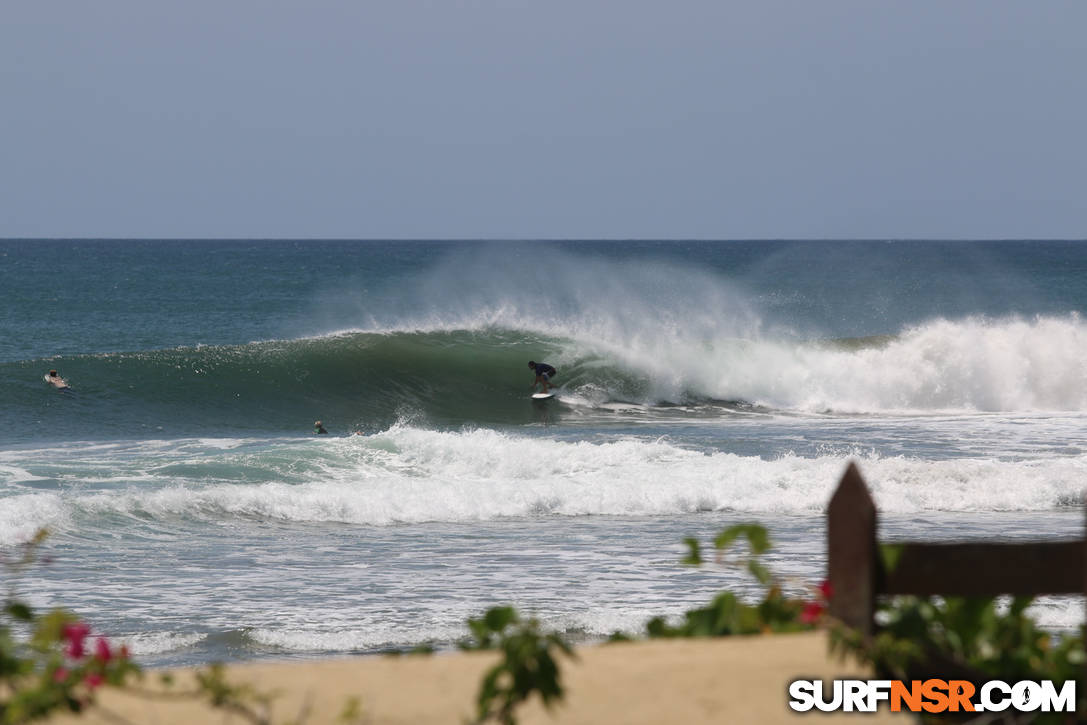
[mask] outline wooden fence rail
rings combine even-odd
[[[833,589],[828,608],[831,615],[866,635],[873,634],[876,596],[893,594],[988,596],[996,595],[1087,594],[1087,540],[1010,543],[941,543],[893,542],[897,559],[892,571],[887,571],[883,565],[877,541],[877,511],[869,491],[856,466],[850,462],[828,506],[828,579]]]

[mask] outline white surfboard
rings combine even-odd
[[[545,393],[540,392],[538,393],[534,393],[531,397],[535,400],[541,400],[550,399],[554,397],[554,393],[549,392]]]

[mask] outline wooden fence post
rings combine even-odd
[[[877,518],[876,507],[856,465],[850,462],[828,506],[827,521],[828,549],[828,578],[831,588],[828,614],[867,637],[873,634],[875,601],[879,572],[876,537]]]

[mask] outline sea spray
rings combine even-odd
[[[688,349],[669,348],[657,359],[661,367],[687,367],[686,388],[709,396],[744,399],[776,409],[817,412],[861,413],[892,412],[929,414],[944,411],[1075,411],[1087,408],[1087,324],[1076,314],[1061,318],[936,320],[910,327],[893,336],[862,345],[837,346],[834,341],[795,344],[767,340],[715,345],[698,357]]]

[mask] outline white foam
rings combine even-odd
[[[117,636],[117,641],[127,645],[132,655],[137,657],[153,655],[180,650],[190,647],[206,639],[206,633],[149,632]]]
[[[430,640],[443,641],[454,641],[467,635],[467,628],[461,622],[455,625],[443,626],[430,625],[398,628],[384,623],[362,629],[347,627],[330,629],[298,628],[258,628],[249,632],[249,637],[261,644],[299,652],[313,651],[322,652],[353,652],[400,646],[407,642],[419,643]]]
[[[53,493],[31,493],[8,496],[0,498],[0,546],[10,546],[31,540],[40,529],[69,529],[73,504],[64,500],[60,495]]]
[[[9,484],[24,483],[37,480],[39,477],[31,473],[24,468],[15,466],[0,465],[0,484]]]
[[[1082,501],[1083,480],[1087,480],[1087,455],[1008,461],[983,458],[927,460],[903,456],[829,454],[810,458],[789,454],[773,459],[683,448],[666,440],[625,438],[598,443],[518,436],[489,430],[442,432],[397,425],[381,434],[321,441],[283,442],[259,453],[209,450],[206,455],[216,472],[239,464],[238,481],[202,478],[198,473],[175,474],[168,465],[150,483],[142,476],[95,491],[79,487],[59,493],[24,494],[0,498],[0,529],[10,541],[28,538],[40,526],[68,528],[84,516],[124,514],[163,520],[173,517],[245,517],[291,521],[381,525],[431,521],[459,522],[514,517],[600,515],[657,515],[718,510],[753,512],[810,513],[822,511],[849,458],[857,458],[881,510],[891,513],[930,511],[1021,511],[1048,510]],[[281,480],[258,484],[246,483],[246,465],[282,472]]]

